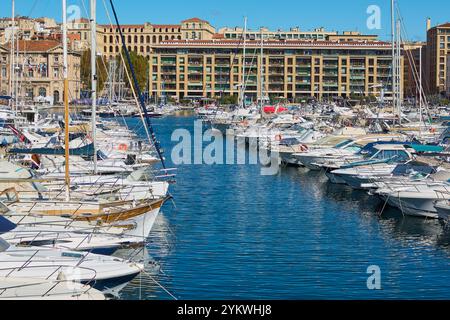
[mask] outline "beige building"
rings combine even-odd
[[[39,97],[44,98],[57,104],[63,102],[63,50],[61,42],[50,40],[29,41],[23,40],[19,40],[19,59],[15,62],[16,75],[20,90],[18,94],[19,100],[34,101]],[[80,92],[80,54],[75,52],[70,51],[68,56],[69,96],[69,100],[75,99],[79,98]],[[0,47],[0,93],[3,95],[10,95],[9,85],[10,81],[10,48],[9,43]]]
[[[292,28],[287,31],[281,29],[274,31],[264,27],[263,27],[258,30],[247,30],[246,37],[249,40],[261,40],[261,38],[268,40],[308,40],[327,41],[325,40],[334,41],[358,41],[362,40],[375,41],[378,37],[375,35],[362,35],[361,33],[354,31],[346,31],[341,34],[335,31],[327,31],[323,28],[317,28],[311,31],[303,31],[298,27]],[[218,34],[222,36],[223,39],[243,39],[244,29],[240,27],[230,28],[227,27],[219,29]]]
[[[34,40],[40,37],[49,36],[55,28],[59,27],[54,19],[46,18],[41,18],[17,17],[14,22],[14,26],[16,37],[22,40]],[[11,36],[13,31],[12,20],[11,18],[0,18],[0,44],[10,41]]]
[[[417,42],[415,43],[407,43],[403,45],[404,65],[404,96],[408,98],[419,98],[420,86],[420,75],[421,63],[420,58],[422,55],[422,81],[423,89],[426,90],[426,72],[425,68],[426,56],[426,42]]]
[[[247,99],[255,101],[261,96],[282,97],[295,101],[311,97],[321,99],[337,97],[349,97],[353,95],[369,95],[380,96],[381,86],[385,87],[387,100],[392,97],[391,82],[391,44],[378,41],[332,41],[266,40],[263,45],[263,58],[261,58],[261,41],[246,41],[246,53],[245,62],[242,41],[237,40],[213,39],[214,40],[166,41],[154,46],[154,51],[150,56],[150,92],[153,97],[169,96],[178,99],[191,99],[207,97],[219,97],[223,95],[239,95],[240,86],[245,82]],[[263,77],[265,85],[261,86]]]
[[[78,19],[72,20],[68,22],[68,33],[72,35],[78,35],[79,39],[74,42],[74,48],[80,51],[83,51],[89,48],[91,41],[90,20],[85,18]]]
[[[440,93],[445,91],[447,75],[447,57],[450,52],[450,23],[446,23],[429,29],[427,33],[427,70],[430,93]],[[429,21],[427,25],[431,25]]]
[[[121,28],[125,39],[125,43],[129,51],[133,51],[145,56],[149,56],[152,51],[154,45],[158,44],[164,41],[173,40],[200,39],[212,39],[215,33],[215,29],[206,21],[196,18],[185,20],[179,25],[154,24],[148,23],[136,25],[122,25]],[[115,57],[120,51],[122,46],[119,31],[116,26],[104,25],[100,25],[97,29],[97,36],[98,50],[104,55],[110,58]]]
[[[447,74],[446,87],[447,97],[449,97],[450,99],[450,53],[447,57]]]

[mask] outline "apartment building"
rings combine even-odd
[[[268,40],[262,41],[252,40],[246,41],[245,55],[242,41],[225,39],[213,39],[211,40],[193,40],[189,41],[171,40],[154,45],[154,50],[150,55],[150,93],[155,97],[168,96],[178,99],[212,98],[224,95],[238,95],[241,87],[245,83],[246,99],[256,101],[260,96],[283,97],[292,101],[313,97],[320,99],[339,97],[349,97],[353,95],[379,96],[383,86],[387,99],[392,98],[391,79],[391,44],[379,41],[344,41]],[[401,83],[403,88],[403,76]]]
[[[261,38],[268,40],[312,40],[323,41],[327,40],[332,41],[342,41],[377,40],[377,35],[363,35],[359,32],[353,31],[345,31],[341,34],[335,31],[327,31],[323,28],[317,28],[311,31],[306,31],[302,30],[298,27],[292,28],[286,31],[281,29],[273,30],[263,27],[258,30],[248,30],[245,32],[247,40],[261,40]],[[219,29],[218,34],[224,39],[243,39],[244,29],[241,27],[232,28],[226,27]]]
[[[12,24],[12,18],[0,18],[0,44],[10,41],[14,29],[16,37],[23,40],[34,40],[40,37],[49,36],[55,28],[59,28],[55,20],[50,18],[38,18],[20,17],[16,17],[14,21],[14,27]]]
[[[448,55],[447,58],[447,72],[446,89],[447,97],[450,98],[450,55]]]
[[[429,93],[438,93],[445,92],[447,73],[447,57],[450,52],[450,23],[446,23],[428,29],[427,34],[427,70],[429,86]],[[428,21],[428,25],[430,26],[430,21]]]
[[[39,97],[44,98],[57,104],[62,103],[64,91],[63,84],[63,48],[60,41],[50,40],[20,40],[18,43],[18,58],[14,66],[19,90],[18,94],[19,100],[32,101]],[[80,54],[73,51],[69,51],[68,58],[69,96],[69,100],[79,98],[80,92]],[[1,95],[10,95],[10,44],[0,45],[0,91]]]
[[[423,89],[427,91],[426,82],[426,74],[425,70],[426,54],[426,42],[416,42],[414,43],[406,43],[403,45],[404,65],[404,75],[403,73],[404,81],[404,96],[407,98],[419,98],[420,86],[420,70],[422,70],[422,81]],[[420,62],[422,57],[422,63]]]

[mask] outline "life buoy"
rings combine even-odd
[[[118,147],[119,150],[122,151],[126,151],[128,150],[128,146],[125,144],[120,144]]]

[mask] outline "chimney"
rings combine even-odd
[[[427,18],[427,31],[431,29],[431,18]]]

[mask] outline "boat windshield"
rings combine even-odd
[[[9,212],[10,212],[9,208],[1,202],[0,203],[0,215],[4,215],[8,213]]]
[[[427,164],[413,164],[410,163],[406,164],[401,164],[397,166],[394,170],[392,174],[395,176],[409,175],[414,173],[418,174],[422,174],[429,175],[435,173],[436,173],[436,169],[434,167],[426,165]]]
[[[289,146],[291,146],[299,144],[301,142],[298,139],[294,138],[286,138],[288,139],[284,139],[279,142],[280,145]]]
[[[350,140],[346,140],[334,146],[336,147],[333,148],[337,148],[339,149],[344,147],[350,143],[354,141],[352,140],[348,139]]]
[[[10,244],[6,242],[6,241],[1,238],[0,239],[0,252],[5,252],[10,246]]]

